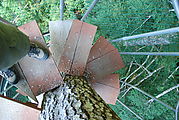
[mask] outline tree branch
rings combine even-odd
[[[136,84],[133,86],[138,86],[140,84],[145,80],[152,76],[152,75],[164,67],[161,67],[159,68],[158,69],[153,71],[154,72],[150,72],[152,73],[150,74],[141,80]],[[127,91],[124,93],[120,99],[121,99],[134,87],[129,87]],[[122,82],[125,83],[127,82]]]
[[[122,81],[119,81],[123,83],[124,83],[132,88],[133,88],[147,96],[155,100],[164,106],[171,110],[175,112],[175,109],[161,101],[162,100],[159,100],[151,95],[140,89],[135,86],[128,83],[126,83]]]
[[[143,120],[142,118],[133,111],[123,103],[119,100],[116,101],[118,102],[124,107],[137,117],[138,119]]]
[[[156,96],[156,98],[159,98],[166,94],[179,87],[179,83],[178,85],[172,87],[164,91]],[[150,103],[154,101],[155,100],[151,99],[146,103]]]

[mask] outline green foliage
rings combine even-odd
[[[123,103],[127,104],[128,107],[136,113],[143,118],[145,118],[147,120],[173,120],[174,118],[174,112],[172,112],[168,109],[167,109],[162,105],[156,102],[155,102],[151,104],[147,104],[147,100],[149,100],[150,99],[139,92],[135,90],[131,90],[125,98],[123,99],[122,100]],[[117,111],[122,111],[123,108],[121,107],[117,107],[118,109]],[[132,118],[127,118],[126,119],[127,115],[122,119],[126,120],[130,120]],[[122,115],[124,114],[119,112],[119,116],[124,116]],[[117,106],[113,106],[112,107],[116,112],[116,110],[115,107]],[[118,106],[119,106],[118,102],[117,105]],[[131,116],[131,115],[127,113],[127,114]],[[133,118],[135,118],[134,116]]]
[[[18,89],[14,87],[10,89],[7,93],[7,97],[11,97],[10,98],[14,97],[17,93],[18,92],[13,92],[17,90]],[[26,96],[24,96],[20,94],[21,95],[18,95],[15,99],[22,102],[27,103],[25,102],[29,101],[28,97]]]
[[[93,24],[99,27],[95,38],[95,42],[100,36],[104,36],[110,40],[122,37],[127,36],[149,32],[179,26],[179,23],[174,12],[171,12],[172,7],[168,0],[104,0],[100,0],[87,18],[85,22]],[[52,20],[59,20],[59,0],[0,0],[0,16],[12,22],[14,21],[18,26],[35,19],[38,22],[43,33],[48,31],[48,22]],[[147,69],[151,72],[163,66],[164,68],[157,72],[152,76],[147,79],[138,86],[136,86],[154,96],[155,96],[167,89],[174,86],[179,83],[177,76],[178,72],[174,73],[173,77],[168,79],[168,76],[177,68],[176,64],[178,61],[178,57],[162,56],[158,56],[154,63]],[[150,105],[145,103],[150,99],[137,91],[132,89],[126,96],[121,99],[121,101],[146,120],[169,120],[174,119],[174,112],[164,107],[159,103],[155,102]],[[173,34],[168,37],[164,35],[156,37],[168,38],[166,39],[173,44],[168,45],[146,46],[124,46],[123,42],[119,43],[112,43],[120,51],[130,51],[132,52],[137,51],[142,52],[149,51],[153,51],[170,52],[179,51],[178,45],[178,41],[179,37],[178,34]],[[65,8],[64,15],[65,19],[80,19],[83,15],[93,0],[65,0]],[[122,81],[132,72],[138,68],[138,65],[133,65],[129,74],[127,74],[131,61],[141,64],[146,60],[146,56],[140,56],[122,55],[123,60],[127,67],[115,72],[120,74]],[[121,104],[117,103],[118,104],[114,106],[110,105],[120,117],[124,120],[133,120],[137,119],[134,115],[124,108]],[[175,90],[163,96],[159,99],[166,103],[175,108],[176,102],[179,98],[176,90]],[[146,71],[134,80],[131,84],[135,84],[148,75]],[[143,69],[141,69],[133,75],[126,81],[129,82],[133,78],[139,74]],[[150,56],[148,60],[144,66],[146,67],[156,56]],[[132,41],[136,41],[141,39],[130,40]],[[121,92],[119,99],[123,94]]]
[[[32,20],[36,20],[40,26],[42,32],[47,32],[48,30],[48,22],[52,20],[57,20],[59,17],[59,1],[55,0],[47,1],[49,0],[20,0],[22,1],[13,0],[13,1],[11,0],[11,2],[3,0],[5,1],[1,2],[0,11],[2,11],[0,14],[0,16],[9,21],[16,23],[18,26],[28,22]]]
[[[66,8],[64,14],[67,19],[81,19],[82,16],[80,15],[83,14],[85,12],[84,3],[86,3],[82,0],[74,0],[76,1],[72,0],[66,0],[65,2]]]
[[[133,30],[140,26],[150,15],[151,17],[140,29],[133,33],[134,34],[136,34],[154,31],[172,27],[178,25],[177,20],[178,19],[174,19],[175,17],[175,13],[169,12],[169,10],[171,7],[168,2],[167,0],[135,0],[135,2],[132,0],[124,0],[126,1],[121,0],[115,1],[117,0],[113,0],[107,1],[109,0],[103,0],[96,6],[89,17],[88,16],[87,22],[97,25],[99,30],[98,32],[102,35],[110,39],[113,39],[125,36],[133,35],[132,34]],[[89,1],[93,1],[91,0],[86,0]],[[158,4],[155,3],[160,3]]]

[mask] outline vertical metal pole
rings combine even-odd
[[[13,98],[14,99],[15,99],[21,94],[18,93],[17,92]]]
[[[99,0],[94,0],[84,15],[81,20],[82,21],[84,21],[87,17],[88,15],[97,3]]]
[[[176,114],[175,112],[176,118],[176,120],[178,120],[179,118],[178,119],[179,114],[178,109],[179,111],[179,100],[176,107]]]
[[[2,91],[3,79],[4,78],[0,76],[0,93]]]
[[[60,20],[63,20],[64,8],[64,0],[60,0]]]
[[[138,118],[138,119],[143,120],[141,117],[134,112],[128,107],[123,103],[121,101],[117,100],[118,102],[128,110]]]
[[[179,32],[179,27],[174,27],[176,28],[172,28],[158,31],[152,32],[141,34],[136,35],[132,36],[125,37],[116,39],[111,41],[112,42],[116,42],[128,40],[133,39],[139,38],[152,36],[166,34],[172,33]]]
[[[174,8],[174,10],[176,14],[178,19],[179,19],[179,0],[172,0],[172,4]]]
[[[179,52],[120,52],[120,54],[131,55],[152,55],[165,56],[179,56]]]

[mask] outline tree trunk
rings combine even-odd
[[[43,109],[41,113],[40,118],[42,120],[120,120],[120,119],[112,110],[102,99],[88,84],[85,78],[84,77],[70,76],[66,76],[64,80],[64,84],[53,90],[46,93],[44,97],[43,105]]]

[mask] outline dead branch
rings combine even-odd
[[[116,101],[118,102],[124,107],[137,117],[138,119],[143,120],[142,118],[133,111],[123,103],[119,100]]]
[[[147,68],[142,65],[141,65],[136,62],[137,63],[132,63],[135,65],[139,66],[140,67],[141,66],[148,74],[152,74],[151,73]]]
[[[179,65],[169,76],[167,79],[171,78],[175,72],[179,69]]]
[[[129,88],[133,88],[138,91],[151,98],[158,102],[169,109],[175,112],[176,110],[172,107],[166,104],[160,100],[159,100],[153,96],[138,88],[134,85],[132,85],[128,83],[126,83],[122,81],[119,81],[129,86],[131,87]]]
[[[166,94],[179,87],[179,83],[178,85],[172,87],[164,91],[156,96],[156,98],[159,98]],[[150,103],[154,101],[155,100],[151,99],[146,103]]]
[[[141,64],[142,66],[139,66],[136,70],[134,70],[129,76],[128,75],[124,81],[125,82],[127,82],[128,79],[140,69],[143,68],[141,67],[145,65],[148,60],[150,56],[148,55],[145,61]],[[122,84],[120,89],[124,88],[125,86],[126,85]],[[154,47],[155,46],[153,46],[150,51],[153,51]],[[131,65],[131,67],[132,67],[132,66]]]
[[[137,86],[142,83],[142,82],[150,77],[155,73],[165,67],[163,66],[159,68],[158,69],[153,71],[154,72],[150,72],[152,73],[148,75],[148,76],[141,80],[136,84],[134,85]]]
[[[147,46],[142,46],[144,47],[141,47],[137,50],[135,51],[137,52],[146,47]]]
[[[133,61],[131,61],[128,71],[126,75],[127,77],[129,75],[131,68],[133,64]]]
[[[155,73],[161,69],[165,67],[161,67],[159,68],[158,69],[153,71],[154,72],[150,72],[152,73],[150,74],[141,80],[136,84],[133,86],[137,86],[150,77]],[[124,93],[120,99],[121,99],[134,87],[129,87],[127,91]],[[126,82],[125,81],[125,83],[126,83]]]
[[[139,67],[135,70],[128,76],[126,78],[124,81],[126,82],[128,79],[140,69],[143,67],[141,66]],[[149,54],[146,59],[142,64],[143,65],[148,61],[149,57]],[[121,86],[121,89],[125,87],[125,85],[123,83]]]
[[[148,18],[138,27],[134,30],[132,31],[130,35],[131,35],[140,28],[153,16],[148,16]]]
[[[132,81],[134,80],[142,74],[145,70],[144,70],[138,74],[136,75],[138,76],[136,76],[129,81],[128,83],[134,82]],[[146,67],[146,70],[149,66],[150,68],[150,66],[154,61],[155,63],[156,58],[157,60],[157,55]]]
[[[179,112],[178,114],[179,104],[179,100],[176,107],[175,116],[176,114],[176,119],[174,120],[178,120],[178,116]]]

